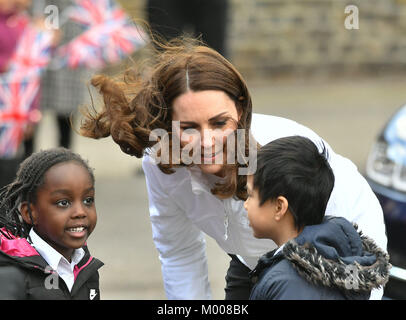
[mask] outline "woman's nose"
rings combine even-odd
[[[202,134],[201,141],[201,146],[203,149],[207,149],[211,151],[212,148],[214,144],[214,136],[211,130],[209,129],[205,129]]]

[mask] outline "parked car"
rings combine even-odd
[[[368,156],[366,168],[366,178],[379,200],[383,209],[387,235],[388,239],[388,250],[393,267],[391,270],[390,279],[385,288],[384,297],[394,299],[406,299],[406,105],[404,105],[391,117],[379,135]]]

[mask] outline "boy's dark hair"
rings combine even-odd
[[[317,147],[310,139],[299,136],[292,136],[275,140],[260,148],[257,157],[257,170],[254,176],[253,188],[258,190],[260,206],[268,200],[274,200],[279,196],[284,196],[288,201],[290,211],[294,218],[295,226],[298,230],[307,225],[318,224],[322,222],[328,201],[334,185],[334,174],[327,160],[328,158],[327,149],[322,142],[322,152],[320,153]]]
[[[93,171],[85,160],[79,155],[65,148],[54,148],[52,149],[44,150],[33,154],[21,163],[15,179],[12,183],[0,189],[0,228],[4,228],[15,236],[23,237],[27,237],[29,232],[30,226],[23,221],[19,208],[21,203],[27,201],[29,213],[31,217],[30,203],[35,204],[37,199],[37,189],[43,185],[45,173],[53,166],[59,163],[74,161],[82,165],[89,172],[93,185],[95,181]],[[6,237],[6,234],[2,232]]]

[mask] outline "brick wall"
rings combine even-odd
[[[246,77],[265,77],[282,73],[339,71],[360,72],[389,70],[406,71],[406,0],[241,0],[230,0],[230,11],[228,21],[228,32],[227,45],[230,59]],[[344,13],[346,5],[354,5],[358,8],[359,18],[359,29],[347,30],[344,23],[349,14]],[[121,0],[122,4],[136,17],[145,18],[144,11],[145,0]]]
[[[381,68],[406,68],[406,1],[384,0],[353,0],[349,1],[335,0],[258,0],[254,1],[232,0],[233,4],[229,27],[229,43],[232,61],[246,74],[256,73],[265,77],[269,72],[303,70],[332,70],[365,71],[369,69],[375,70]],[[347,30],[344,25],[344,21],[349,15],[344,12],[346,6],[351,4],[357,6],[359,15],[359,29]]]

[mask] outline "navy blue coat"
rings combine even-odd
[[[345,219],[340,217],[326,217],[320,225],[306,226],[298,237],[287,242],[281,251],[274,255],[275,250],[267,253],[259,259],[258,266],[250,273],[252,281],[256,283],[251,293],[250,300],[319,300],[368,299],[373,288],[377,288],[384,285],[388,281],[390,267],[388,254],[382,250],[369,238],[357,232],[353,225]]]

